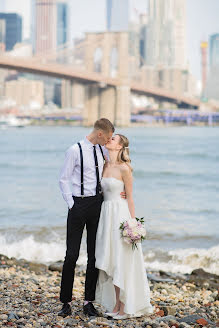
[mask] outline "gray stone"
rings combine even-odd
[[[29,265],[29,269],[34,272],[38,274],[41,273],[45,273],[47,270],[48,269],[46,265],[39,263],[30,262]]]
[[[156,323],[153,323],[152,326],[152,328],[160,328],[160,325]]]
[[[156,318],[156,321],[161,322],[161,321],[168,322],[174,320],[174,321],[178,321],[177,318],[171,315],[166,315],[168,316],[164,316],[162,317]]]
[[[172,279],[166,278],[162,278],[153,274],[147,273],[147,276],[149,280],[157,282],[164,282],[173,283],[176,282]]]
[[[152,327],[152,324],[155,322],[147,320],[146,321],[142,323],[142,327],[146,327],[145,328],[148,326]]]
[[[171,278],[175,280],[178,279],[182,280],[186,280],[188,279],[188,275],[184,274],[176,273],[166,272],[161,270],[159,271],[160,275],[161,276],[165,276]]]
[[[16,313],[10,312],[12,313],[9,313],[8,317],[8,321],[13,320],[11,319],[15,319],[18,320],[19,318],[19,317]]]
[[[106,326],[113,327],[113,325],[111,321],[106,319],[107,318],[99,317],[98,318],[92,319],[88,322],[91,324],[101,326]],[[126,323],[127,325],[127,322]]]
[[[74,319],[70,318],[65,319],[64,321],[67,327],[68,326],[73,326],[78,325],[78,321]]]
[[[196,269],[191,272],[191,275],[195,275],[201,277],[205,277],[209,279],[210,278],[217,279],[215,280],[219,279],[219,276],[218,275],[207,272],[201,268],[197,269]]]
[[[8,315],[6,314],[0,314],[0,320],[7,320],[8,319]]]

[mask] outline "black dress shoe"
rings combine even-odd
[[[65,316],[71,315],[72,312],[70,304],[66,303],[64,303],[62,308],[60,312],[59,311],[58,316],[67,317]]]
[[[99,316],[99,314],[97,310],[95,308],[91,302],[88,302],[88,304],[84,305],[83,310],[85,315],[92,316]]]

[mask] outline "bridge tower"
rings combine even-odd
[[[105,32],[101,33],[87,33],[85,42],[86,46],[85,55],[85,65],[88,72],[100,73],[103,77],[103,81],[109,78],[117,79],[116,87],[104,82],[97,83],[91,83],[86,86],[85,93],[85,103],[83,117],[85,126],[89,126],[93,125],[94,121],[101,117],[105,117],[112,121],[116,126],[128,126],[130,122],[130,91],[129,74],[128,51],[128,32]]]

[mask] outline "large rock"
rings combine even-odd
[[[10,259],[6,256],[2,254],[0,254],[0,261],[5,261]]]
[[[197,315],[193,314],[195,315],[189,315],[180,319],[178,319],[178,322],[184,322],[190,325],[193,324],[197,323],[197,320],[204,319],[209,323],[207,324],[215,324],[206,318],[202,318],[204,317]]]
[[[161,276],[165,278],[171,278],[175,280],[177,279],[182,280],[187,280],[188,278],[188,274],[175,273],[162,271],[163,270],[159,270],[160,277]]]
[[[154,274],[147,273],[147,278],[152,281],[157,282],[162,282],[173,283],[176,282],[172,279],[168,278],[162,278]]]
[[[199,276],[199,277],[215,280],[219,280],[219,276],[218,275],[207,272],[201,268],[197,269],[196,269],[192,271],[191,275]]]
[[[48,268],[50,271],[55,271],[62,272],[63,262],[64,261],[57,261],[57,262],[50,264]]]
[[[166,315],[168,316],[164,316],[162,317],[156,318],[156,321],[161,322],[162,321],[166,322],[173,321],[177,321],[179,320],[175,317],[171,315]]]
[[[48,269],[46,265],[39,263],[30,262],[28,266],[30,271],[32,271],[38,274],[46,272]]]
[[[193,270],[190,276],[188,281],[194,283],[199,286],[201,286],[204,284],[212,288],[217,289],[219,288],[219,276],[211,273],[207,272],[200,268],[201,269],[197,269]]]

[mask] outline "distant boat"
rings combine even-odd
[[[25,119],[21,119],[16,117],[17,116],[13,116],[9,115],[11,116],[1,116],[0,119],[0,127],[4,129],[4,128],[9,127],[23,127],[29,124],[30,124],[29,120]]]

